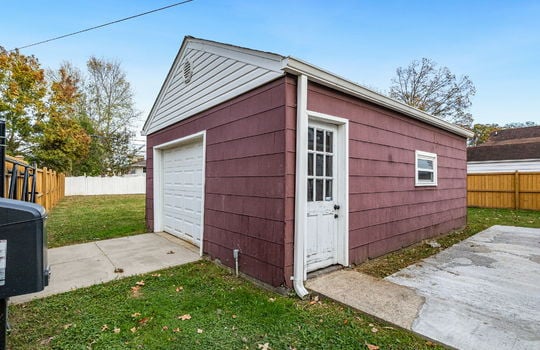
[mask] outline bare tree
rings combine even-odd
[[[475,88],[471,80],[467,76],[463,76],[458,79],[447,67],[443,67],[437,68],[437,64],[430,59],[424,58],[420,61],[412,61],[407,68],[399,67],[396,71],[396,77],[392,79],[389,95],[393,98],[452,123],[465,127],[470,128],[473,120],[472,115],[467,111],[472,104],[471,98],[476,92]]]
[[[131,145],[131,140],[134,135],[134,123],[138,120],[139,114],[134,108],[133,93],[125,73],[117,62],[92,57],[87,61],[88,75],[86,90],[86,97],[87,115],[92,121],[94,132],[93,141],[98,144],[101,151],[101,175],[124,174],[134,159],[136,151]]]

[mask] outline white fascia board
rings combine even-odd
[[[273,53],[256,50],[223,43],[190,37],[187,39],[189,48],[211,53],[221,56],[226,57],[273,71],[277,73],[283,74],[281,66],[284,56]]]
[[[286,57],[282,63],[282,69],[286,72],[296,75],[306,75],[312,81],[335,89],[348,94],[404,114],[413,118],[463,137],[469,138],[474,136],[473,132],[452,124],[405,104],[370,90],[357,84],[315,66],[292,57]]]
[[[540,159],[516,159],[514,160],[497,160],[477,161],[467,161],[467,164],[495,164],[514,163],[523,163],[536,162],[540,163]]]

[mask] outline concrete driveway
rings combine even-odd
[[[199,259],[199,248],[166,233],[149,233],[55,248],[48,250],[48,260],[51,270],[50,284],[41,292],[17,296],[9,299],[11,303],[22,303],[36,298],[40,298],[129,276],[146,273],[195,261]]]
[[[536,229],[502,226],[493,226],[420,263],[410,266],[383,280],[377,280],[354,271],[342,271],[317,278],[308,282],[308,287],[320,293],[452,347],[462,349],[540,349],[540,229]],[[370,289],[374,293],[365,293]]]

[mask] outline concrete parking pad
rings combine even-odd
[[[493,227],[457,244],[434,256],[400,271],[384,280],[377,279],[352,270],[341,270],[308,280],[306,285],[309,289],[382,319],[458,349],[540,349],[540,229],[535,229],[501,226]]]
[[[459,349],[540,349],[540,229],[499,226],[494,226],[420,263],[409,267],[387,278],[387,280],[414,289],[417,294],[425,298],[425,303],[413,325],[412,330]]]
[[[22,303],[36,298],[40,298],[125,277],[154,271],[195,261],[199,259],[199,249],[166,233],[149,233],[144,234],[56,248],[48,250],[48,261],[52,272],[49,285],[41,292],[18,296],[10,299],[11,303]]]

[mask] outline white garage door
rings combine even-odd
[[[163,151],[163,229],[167,232],[200,246],[202,227],[202,209],[201,205],[203,196],[203,142],[200,140]]]

